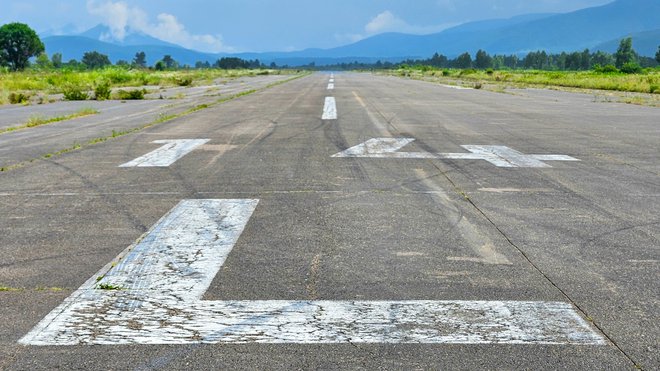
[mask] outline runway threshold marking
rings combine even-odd
[[[329,83],[327,87],[327,90],[334,90],[335,86],[334,83]]]
[[[325,100],[322,117],[323,120],[336,120],[337,118],[337,114],[336,101],[334,97],[326,97]]]
[[[379,343],[556,344],[594,345],[605,344],[604,340],[567,302],[414,300],[394,301],[303,301],[289,300],[205,301],[202,297],[234,246],[258,204],[256,199],[202,200],[182,200],[156,223],[147,234],[92,277],[41,321],[33,330],[20,340],[21,344],[43,346],[54,345],[103,344],[110,345],[133,344],[253,343]]]
[[[487,145],[461,145],[470,153],[441,153],[419,152],[398,152],[405,146],[413,142],[415,138],[375,138],[333,155],[332,157],[343,158],[384,158],[407,159],[448,159],[471,160],[485,160],[498,167],[515,168],[521,167],[526,168],[547,168],[552,167],[542,161],[581,161],[570,156],[545,154],[546,155],[532,154],[528,155],[505,146]]]
[[[163,146],[145,155],[123,164],[118,167],[167,167],[172,164],[198,147],[210,141],[210,139],[177,139],[175,140],[156,140],[151,143],[164,144]]]

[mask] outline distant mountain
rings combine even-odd
[[[428,58],[437,52],[453,58],[462,53],[469,52],[473,55],[481,48],[491,54],[525,54],[531,51],[542,50],[550,52],[593,50],[615,51],[620,39],[629,35],[634,37],[634,47],[641,55],[654,56],[660,41],[660,0],[618,0],[608,4],[564,14],[530,14],[507,19],[498,19],[466,23],[434,34],[424,35],[413,35],[398,33],[379,34],[352,44],[330,49],[309,49],[292,52],[244,53],[230,55],[245,59],[257,59],[266,64],[274,62],[280,65],[298,66],[314,62],[318,65],[357,62],[373,63],[377,60],[395,62],[410,58]],[[190,50],[140,33],[130,32],[122,42],[105,42],[110,31],[107,27],[97,26],[80,35],[72,36],[50,36],[43,39],[48,54],[62,53],[64,60],[75,59],[80,60],[86,51],[96,51],[108,55],[113,62],[120,60],[131,61],[137,52],[144,51],[151,66],[165,55],[170,55],[181,64],[193,65],[198,61],[212,62],[229,54],[211,54]]]
[[[658,50],[660,43],[660,29],[643,32],[627,35],[623,35],[632,37],[633,41],[633,48],[641,55],[653,57]],[[604,43],[600,44],[593,48],[595,50],[599,50],[614,53],[618,48],[621,38],[617,38]]]
[[[629,34],[642,32],[660,28],[660,0],[618,0],[603,6],[584,9],[570,13],[553,15],[517,22],[513,19],[508,22],[496,21],[461,26],[435,34],[425,35],[410,35],[397,33],[381,34],[346,46],[322,51],[319,56],[328,57],[342,55],[373,57],[378,56],[409,56],[428,57],[436,52],[454,57],[466,51],[473,54],[479,49],[483,49],[492,54],[523,54],[530,51],[541,50],[555,52],[581,50],[594,47],[600,44]]]
[[[124,40],[115,40],[110,38],[111,32],[110,28],[104,25],[98,25],[78,35],[79,36],[123,46],[151,45],[156,46],[164,46],[176,48],[181,48],[181,46],[155,38],[140,32],[136,32],[129,29]]]
[[[550,17],[556,15],[556,13],[543,13],[539,14],[531,14],[518,16],[506,19],[497,19],[478,21],[466,23],[447,29],[442,32],[444,34],[452,34],[468,32],[479,32],[493,30],[516,25]]]
[[[52,36],[43,39],[48,54],[61,53],[65,62],[71,59],[80,60],[85,52],[94,51],[108,55],[113,63],[122,60],[130,62],[134,59],[136,53],[143,51],[146,55],[147,62],[150,66],[162,59],[164,55],[170,55],[181,64],[185,64],[194,65],[196,61],[207,61],[214,62],[218,57],[218,55],[204,53],[186,49],[177,46],[155,45],[118,45],[100,41],[82,36]]]

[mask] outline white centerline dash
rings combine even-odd
[[[322,119],[325,120],[336,120],[337,118],[337,114],[336,101],[334,97],[326,97],[323,112]]]

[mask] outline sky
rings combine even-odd
[[[111,31],[103,37],[108,41],[121,41],[128,33],[136,31],[195,50],[210,52],[253,52],[302,50],[308,48],[329,48],[347,44],[384,32],[399,32],[415,34],[433,33],[466,22],[535,13],[563,13],[608,3],[613,0],[328,0],[324,1],[312,0],[0,0],[0,24],[15,22],[26,23],[39,33],[66,34],[80,33],[99,24],[107,25]]]

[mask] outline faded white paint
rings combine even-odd
[[[447,88],[459,90],[474,90],[473,88],[461,86],[456,85],[452,85],[440,84],[440,86]]]
[[[210,139],[180,139],[176,140],[156,140],[151,143],[164,144],[163,146],[145,155],[119,166],[120,167],[167,167],[175,162],[198,147],[210,141]]]
[[[420,300],[392,301],[294,301],[272,300],[242,301],[205,301],[201,298],[242,232],[259,201],[249,200],[184,200],[167,214],[140,240],[92,277],[19,341],[24,345],[139,344],[243,343],[399,343],[604,344],[604,340],[575,311],[570,304],[558,302],[494,301],[442,301]],[[98,287],[103,284],[118,286],[122,290],[103,290]]]
[[[327,87],[327,90],[334,90],[335,86],[334,83],[329,83]]]
[[[322,117],[323,120],[333,120],[337,119],[337,114],[336,101],[334,97],[326,97],[325,100]]]
[[[465,145],[461,146],[471,153],[441,153],[419,152],[397,152],[404,146],[414,141],[414,138],[375,138],[331,156],[340,158],[353,157],[378,158],[441,159],[484,160],[496,166],[513,168],[522,167],[541,168],[552,167],[542,161],[581,161],[578,159],[563,155],[527,155],[505,146],[479,145]]]
[[[334,78],[331,77],[329,80],[329,83],[334,83],[335,82]]]

